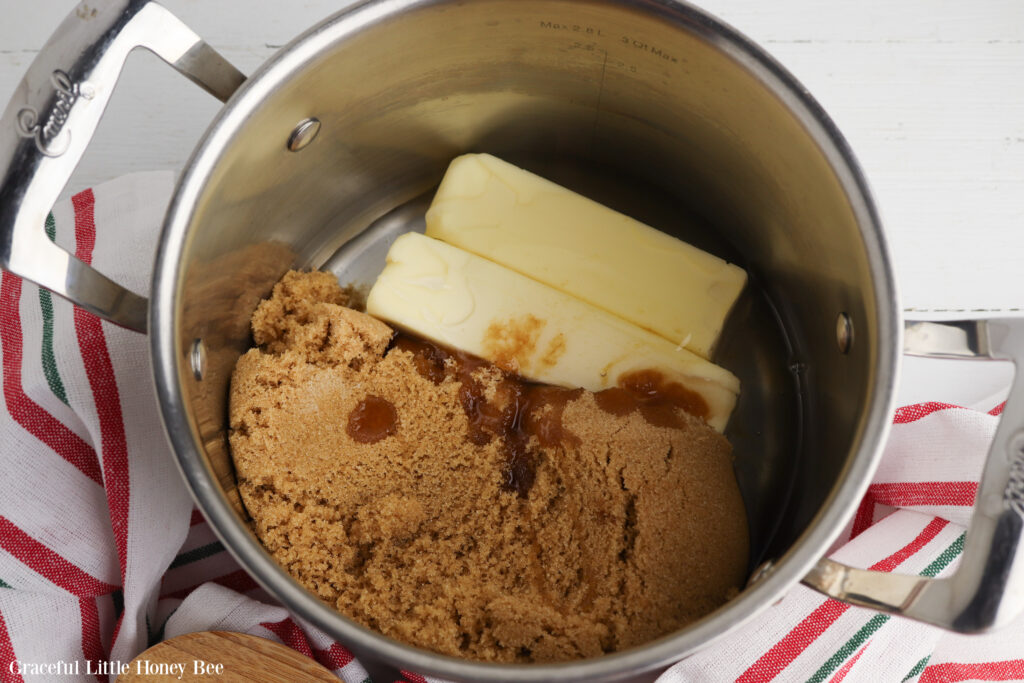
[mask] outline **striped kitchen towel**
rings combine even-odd
[[[345,647],[287,613],[233,561],[194,507],[180,479],[161,428],[151,382],[146,338],[105,322],[5,272],[0,283],[0,359],[4,387],[0,401],[0,459],[6,473],[0,480],[0,681],[112,681],[110,662],[125,662],[161,639],[197,630],[236,630],[274,639],[316,659],[349,683],[369,681],[367,672]],[[1024,680],[1024,619],[1003,630],[980,637],[968,637],[847,606],[797,585],[781,600],[731,634],[666,671],[658,681],[813,681],[928,682]],[[947,575],[957,565],[984,458],[999,415],[940,404],[923,404],[901,408],[873,485],[831,554],[835,559],[857,566],[929,576]],[[55,207],[44,228],[50,238],[136,292],[147,292],[157,234],[172,187],[172,174],[161,172],[127,176],[79,194]],[[433,681],[411,672],[384,672],[376,683]]]

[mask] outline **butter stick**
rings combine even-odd
[[[722,432],[733,409],[739,389],[739,380],[726,370],[669,341],[605,311],[479,256],[414,232],[399,237],[388,251],[387,264],[368,294],[367,313],[434,342],[474,354],[534,381],[568,387],[582,387],[594,392],[620,385],[624,379],[645,371],[656,371],[667,381],[677,383],[700,398],[704,418],[712,428]]]
[[[452,160],[426,216],[426,234],[506,266],[592,304],[659,335],[708,359],[728,314],[747,281],[745,270],[527,171],[487,154],[467,154]]]

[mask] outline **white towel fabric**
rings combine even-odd
[[[0,413],[0,457],[6,473],[0,480],[0,681],[43,680],[77,681],[104,680],[96,662],[127,662],[160,639],[198,630],[235,630],[278,640],[320,661],[348,683],[362,683],[370,677],[344,646],[287,614],[232,560],[193,506],[175,467],[159,421],[145,337],[107,323],[5,272],[0,289],[0,354],[4,384]],[[1024,620],[990,635],[969,637],[839,604],[799,585],[777,603],[730,635],[671,668],[658,681],[911,681],[1024,680]],[[853,566],[941,576],[955,569],[985,455],[997,421],[998,407],[991,414],[940,404],[921,404],[901,409],[870,491],[832,556]],[[148,291],[154,248],[174,178],[168,171],[127,176],[82,193],[56,207],[47,227],[58,243],[139,293]],[[381,683],[435,681],[410,672],[396,673]]]

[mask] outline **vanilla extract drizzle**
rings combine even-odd
[[[359,402],[349,415],[347,427],[347,432],[352,439],[361,443],[375,443],[395,433],[398,425],[397,411],[391,402],[383,398],[373,395],[368,395]]]
[[[534,382],[508,372],[477,356],[447,348],[404,332],[398,332],[387,349],[409,352],[418,373],[437,385],[449,379],[460,383],[459,400],[469,423],[466,438],[474,444],[485,445],[497,437],[506,456],[500,482],[504,489],[525,499],[536,478],[536,471],[544,454],[531,446],[531,437],[543,448],[579,446],[579,438],[564,426],[562,417],[566,405],[583,395],[584,389],[571,389]],[[706,419],[709,408],[700,395],[668,379],[658,370],[639,370],[622,375],[619,386],[593,393],[597,407],[612,415],[625,416],[636,410],[651,426],[679,428],[684,424],[678,409]],[[478,370],[496,367],[501,374],[491,401],[486,399],[484,384],[476,376]]]

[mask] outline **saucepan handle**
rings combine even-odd
[[[802,582],[838,600],[907,617],[962,632],[979,632],[1005,625],[1024,611],[1024,433],[1024,319],[992,319],[943,323],[916,322],[906,324],[904,352],[909,355],[948,358],[1011,360],[1017,365],[1014,380],[986,462],[967,533],[961,563],[953,575],[943,578],[926,578],[856,569],[823,558]]]
[[[164,7],[149,0],[117,0],[81,4],[66,18],[36,57],[0,119],[0,267],[54,292],[112,322],[143,333],[147,327],[147,299],[120,286],[50,241],[45,234],[44,221],[88,146],[130,51],[137,47],[145,47],[222,101],[226,101],[246,77]]]

